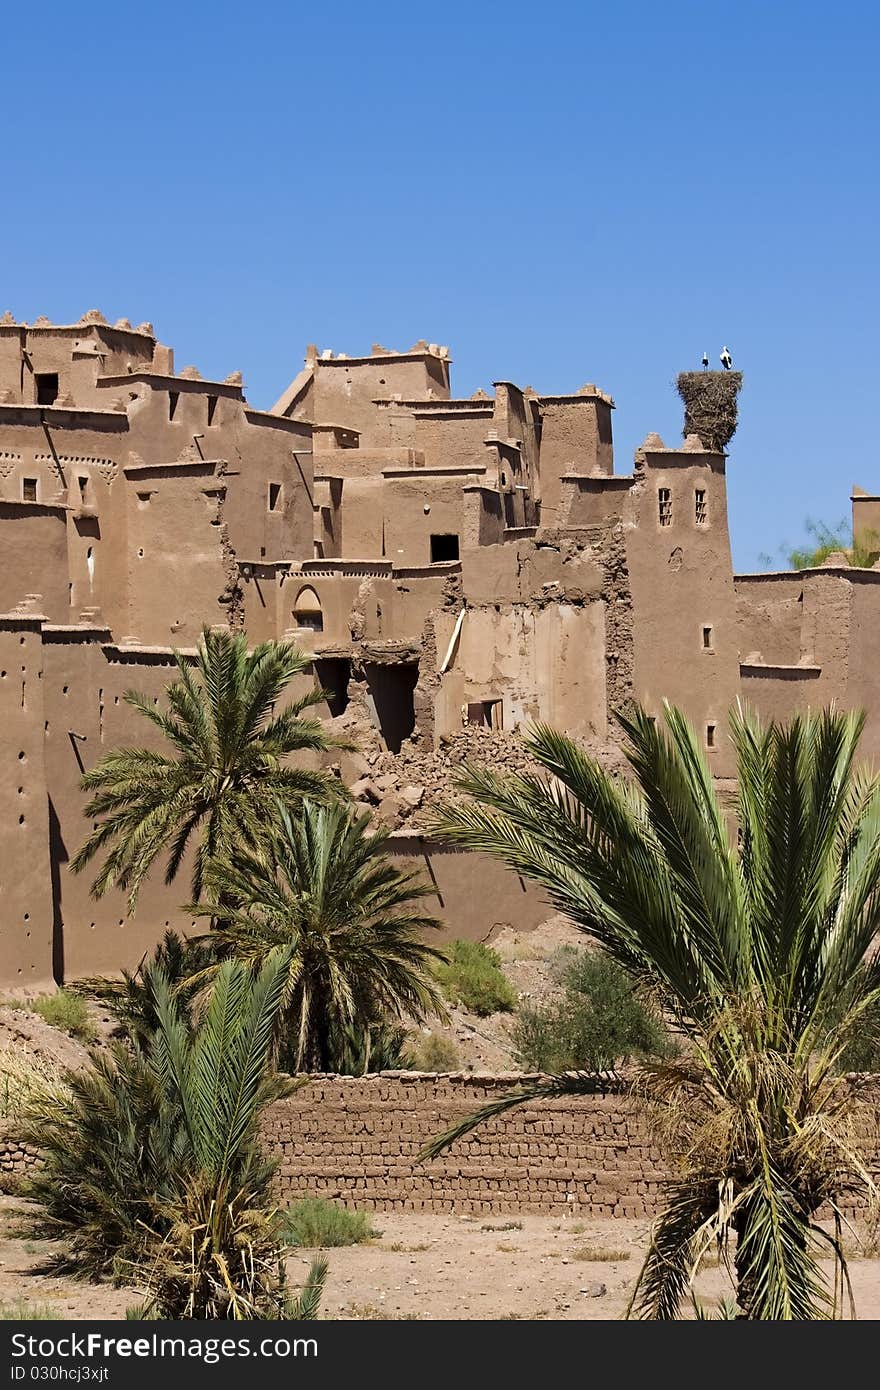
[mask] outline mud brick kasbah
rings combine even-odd
[[[3,901],[0,966],[3,988],[29,990],[135,964],[168,925],[188,931],[180,886],[151,879],[131,919],[120,895],[91,900],[88,875],[73,876],[66,866],[87,832],[79,777],[111,746],[149,741],[144,722],[121,698],[132,687],[158,701],[174,671],[172,651],[192,652],[204,624],[246,631],[249,639],[294,638],[313,659],[308,681],[326,690],[326,715],[358,748],[325,760],[394,831],[395,853],[430,875],[448,935],[486,938],[499,924],[527,930],[548,913],[532,888],[498,865],[430,843],[421,819],[466,756],[503,768],[523,765],[517,730],[537,718],[559,726],[615,765],[614,710],[633,695],[656,711],[665,697],[681,705],[701,733],[722,794],[730,794],[733,765],[725,719],[738,696],[772,717],[831,702],[868,707],[864,755],[880,754],[880,569],[851,568],[841,553],[808,571],[734,575],[728,536],[725,456],[692,432],[671,446],[649,433],[626,474],[614,472],[611,396],[591,383],[570,394],[547,395],[505,381],[466,400],[451,395],[449,350],[422,340],[404,352],[376,345],[362,357],[307,348],[304,366],[271,410],[250,406],[240,371],[210,382],[193,366],[179,370],[149,323],[110,322],[93,309],[72,325],[0,317],[0,885]],[[854,491],[855,540],[880,533],[880,498]]]

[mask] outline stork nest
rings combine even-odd
[[[683,437],[693,434],[697,435],[706,450],[721,453],[725,451],[736,430],[738,421],[737,398],[742,386],[742,373],[734,371],[681,372],[677,379],[677,388],[685,406],[685,415]]]

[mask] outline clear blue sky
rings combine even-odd
[[[455,392],[464,395],[499,378],[560,392],[593,380],[614,395],[618,471],[629,471],[634,446],[654,428],[671,444],[681,436],[674,375],[727,343],[747,379],[728,472],[735,562],[741,569],[801,538],[806,515],[834,522],[848,513],[851,483],[880,491],[876,438],[878,278],[877,85],[880,15],[874,3],[591,3],[294,3],[63,3],[4,8],[0,310],[70,322],[88,308],[154,323],[159,336],[208,377],[242,369],[252,404],[268,407],[300,367],[306,342],[351,353],[426,339],[451,345]]]

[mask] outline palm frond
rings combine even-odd
[[[426,1162],[437,1157],[453,1144],[486,1122],[524,1104],[541,1099],[554,1099],[615,1094],[625,1094],[627,1086],[614,1072],[601,1073],[571,1072],[556,1076],[539,1078],[510,1091],[457,1122],[424,1146],[417,1158],[417,1162]]]

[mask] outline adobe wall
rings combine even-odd
[[[880,552],[880,497],[865,492],[856,486],[851,495],[852,519],[853,544],[872,555]]]
[[[742,663],[740,667],[742,695],[745,704],[759,713],[764,721],[786,722],[795,713],[803,713],[821,708],[821,700],[818,694],[822,668],[811,666],[790,666],[761,663]]]
[[[430,535],[454,535],[457,539],[460,555],[468,542],[463,521],[463,484],[475,480],[475,475],[462,470],[449,468],[435,471],[417,469],[404,475],[386,473],[383,497],[384,521],[384,553],[395,565],[412,566],[426,566],[432,562]]]
[[[737,603],[737,617],[741,657],[745,662],[762,661],[782,665],[796,665],[803,656],[802,628],[804,596],[804,574],[738,574],[734,580]]]
[[[845,708],[865,709],[868,716],[861,746],[861,755],[880,761],[880,711],[877,707],[877,672],[880,667],[880,571],[832,564],[796,572],[736,576],[743,695],[765,718],[786,719],[796,710],[819,709],[834,702]]]
[[[511,461],[516,475],[515,480],[521,482],[533,495],[540,468],[540,446],[538,436],[543,427],[537,398],[532,392],[526,393],[512,382],[494,382],[495,398],[493,424],[499,436],[499,446],[505,459]]]
[[[456,466],[482,473],[488,462],[488,450],[485,442],[493,421],[492,415],[483,408],[476,407],[471,411],[458,409],[453,413],[444,413],[442,409],[435,411],[421,408],[414,413],[414,441],[416,448],[423,452],[427,467],[443,468],[454,462]]]
[[[198,462],[130,467],[117,486],[125,495],[126,575],[127,602],[124,613],[117,616],[113,628],[120,639],[132,634],[144,646],[190,643],[203,625],[226,624],[227,612],[221,601],[227,581],[221,532],[226,481],[212,462]]]
[[[45,504],[78,503],[76,479],[79,474],[107,472],[114,475],[123,457],[128,435],[128,420],[121,402],[112,402],[105,394],[101,407],[79,408],[56,406],[42,408],[0,403],[0,496],[9,500],[22,501],[24,479],[34,479],[37,484],[37,501]]]
[[[290,1098],[268,1107],[262,1123],[267,1152],[280,1160],[275,1189],[284,1204],[314,1194],[350,1207],[381,1211],[474,1212],[530,1212],[600,1218],[653,1216],[664,1203],[664,1182],[670,1177],[639,1102],[617,1095],[535,1101],[489,1121],[428,1164],[416,1161],[423,1146],[455,1122],[523,1083],[523,1075],[435,1074],[388,1072],[357,1078],[318,1074]],[[875,1182],[880,1174],[880,1159],[873,1127],[868,1139],[869,1167]],[[840,1205],[852,1218],[865,1208],[857,1194],[841,1194]]]
[[[235,558],[284,560],[313,555],[312,471],[309,427],[245,407],[240,384],[204,382],[196,375],[169,377],[138,371],[129,376],[100,378],[94,394],[102,408],[60,403],[45,408],[0,401],[0,520],[16,523],[4,526],[4,543],[15,563],[5,570],[3,608],[14,606],[26,592],[43,594],[45,614],[58,624],[98,610],[118,638],[129,636],[149,645],[194,640],[204,622],[226,621],[234,596],[227,592]],[[23,499],[35,489],[36,502]]]
[[[189,896],[189,862],[183,866],[175,884],[166,888],[159,868],[143,891],[136,916],[129,917],[125,895],[115,890],[96,902],[88,890],[98,866],[75,876],[67,865],[92,828],[82,812],[87,800],[80,789],[80,778],[108,749],[129,745],[159,749],[162,741],[146,720],[123,701],[124,692],[133,688],[157,703],[174,673],[170,652],[150,654],[108,645],[106,633],[68,627],[43,630],[44,753],[47,783],[48,825],[46,835],[53,856],[55,969],[58,980],[135,967],[145,951],[153,946],[167,926],[192,930],[195,920],[179,912]],[[51,889],[47,920],[53,921]]]
[[[13,501],[0,501],[0,522],[3,538],[0,572],[0,612],[8,612],[24,602],[29,595],[40,595],[39,610],[55,621],[64,621],[69,610],[67,547],[67,512],[63,506]]]
[[[0,400],[6,394],[11,399],[28,404],[36,403],[38,374],[57,374],[59,396],[72,395],[82,405],[95,405],[98,394],[97,382],[100,375],[113,371],[125,372],[149,366],[154,356],[156,341],[150,324],[134,329],[125,319],[110,327],[96,311],[91,311],[77,325],[17,324],[8,316],[0,324]]]
[[[639,1103],[615,1094],[532,1102],[487,1122],[436,1159],[422,1164],[417,1158],[424,1145],[455,1122],[527,1080],[522,1074],[441,1074],[391,1071],[357,1078],[318,1074],[290,1097],[266,1108],[260,1126],[266,1155],[279,1161],[273,1187],[280,1206],[314,1194],[346,1207],[377,1211],[414,1211],[434,1213],[530,1213],[603,1219],[652,1217],[663,1207],[668,1172]],[[8,1125],[0,1129],[0,1190],[14,1191],[40,1159],[33,1146],[22,1144]],[[864,1205],[855,1194],[844,1194],[839,1204],[852,1220],[864,1213]],[[875,1182],[880,1174],[880,1156],[875,1149],[868,1167]]]
[[[489,941],[502,929],[509,928],[518,933],[532,930],[546,920],[553,910],[537,887],[493,857],[435,843],[418,834],[394,833],[389,842],[389,850],[396,865],[403,870],[418,872],[426,885],[434,889],[434,895],[424,899],[426,911],[442,919],[443,929],[430,937],[433,943],[460,938]]]
[[[340,520],[337,528],[339,553],[343,558],[354,559],[360,557],[371,559],[385,559],[385,491],[384,478],[380,476],[371,478],[353,477],[346,479],[343,484],[340,503]]]
[[[606,668],[605,658],[606,640],[604,604],[600,601],[577,606],[560,602],[536,608],[524,604],[502,609],[469,607],[459,634],[455,664],[442,677],[435,713],[438,731],[453,731],[467,721],[461,710],[472,702],[503,701],[503,728],[511,730],[535,721],[547,721],[577,736],[604,737],[607,725]],[[436,623],[440,649],[452,635],[454,615],[449,613]]]
[[[169,926],[188,933],[203,926],[182,909],[189,899],[191,862],[187,859],[173,885],[163,883],[163,859],[143,886],[136,914],[130,917],[124,894],[115,890],[96,902],[89,892],[95,868],[75,876],[67,866],[90,830],[80,778],[108,749],[131,745],[161,749],[161,737],[123,698],[133,688],[158,704],[176,670],[169,650],[115,645],[105,628],[46,624],[40,616],[19,614],[0,619],[0,715],[7,733],[0,750],[0,877],[6,927],[0,938],[0,979],[5,987],[50,986],[53,977],[59,981],[135,966]],[[428,844],[419,838],[403,836],[393,840],[394,857],[405,867],[419,869],[437,896],[427,902],[445,922],[444,938],[464,935],[486,939],[503,925],[527,931],[545,918],[548,911],[532,887],[494,861]],[[312,686],[312,678],[304,675],[291,689],[292,699]]]
[[[445,671],[439,676],[435,699],[435,737],[461,729],[468,704],[502,700],[504,729],[511,730],[539,719],[548,721],[579,737],[602,740],[607,736],[610,709],[628,695],[632,637],[624,593],[612,592],[611,576],[619,545],[607,528],[602,525],[571,534],[540,529],[534,538],[518,536],[505,544],[466,551],[461,562],[465,613]],[[437,661],[445,660],[461,609],[452,603],[434,619]]]
[[[584,387],[584,394],[575,396],[540,397],[541,434],[540,439],[540,499],[542,524],[550,527],[568,524],[565,513],[568,504],[562,479],[568,474],[577,473],[600,477],[613,475],[613,452],[611,418],[612,403],[610,398]]]
[[[522,1083],[522,1075],[479,1076],[388,1072],[361,1078],[317,1076],[291,1097],[267,1108],[262,1125],[267,1152],[281,1159],[275,1189],[284,1204],[314,1194],[350,1207],[382,1211],[532,1212],[603,1217],[639,1217],[653,1214],[660,1202],[665,1169],[635,1103],[617,1096],[535,1102],[485,1124],[430,1164],[416,1163],[421,1147],[454,1122]]]
[[[390,563],[378,561],[329,562],[313,561],[294,566],[282,579],[279,594],[282,631],[296,629],[295,609],[298,595],[306,587],[317,594],[322,610],[323,630],[315,634],[305,630],[294,634],[305,651],[319,651],[321,647],[350,647],[352,642],[364,637],[379,638],[386,633],[383,617],[386,604],[390,600],[392,583]]]
[[[374,401],[381,399],[388,400],[395,396],[407,400],[417,400],[432,396],[441,400],[449,395],[448,357],[415,350],[411,353],[391,354],[379,353],[368,358],[322,358],[306,359],[313,372],[312,380],[293,408],[294,417],[302,421],[316,421],[346,427],[360,432],[364,446],[384,448],[392,442],[388,433],[388,415],[375,409]]]
[[[47,779],[44,751],[44,678],[40,619],[8,615],[0,616],[0,726],[4,730],[0,757],[0,900],[4,909],[0,934],[0,977],[6,985],[15,988],[51,986],[53,976],[53,873],[50,866]]]
[[[860,748],[862,756],[872,759],[876,768],[880,771],[880,708],[878,704],[878,674],[880,670],[880,572],[854,570],[850,581],[851,595],[851,615],[849,635],[849,682],[848,697],[852,707],[864,709],[868,716]]]
[[[633,692],[649,711],[659,714],[664,698],[682,708],[700,734],[714,776],[733,776],[735,761],[727,730],[728,713],[739,693],[739,639],[728,530],[724,458],[690,446],[677,452],[646,441],[637,470],[638,480],[628,497],[627,560],[632,603],[633,641]],[[662,524],[660,510],[661,488],[672,500],[669,524]],[[696,522],[696,493],[702,493],[706,520]]]
[[[227,493],[226,518],[231,546],[245,560],[281,560],[313,555],[313,533],[311,432],[306,425],[251,409],[243,400],[241,386],[179,377],[145,377],[130,383],[127,394],[130,425],[127,447],[135,457],[125,459],[129,465],[164,466],[178,462],[223,461]],[[274,508],[269,508],[269,483],[280,488]]]

